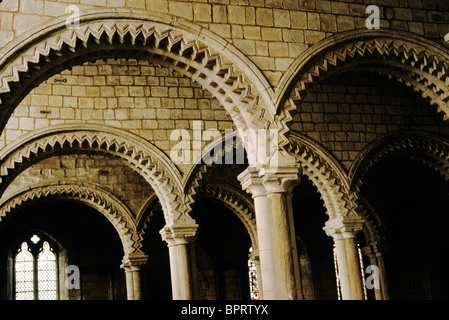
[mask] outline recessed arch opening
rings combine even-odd
[[[54,199],[45,201],[36,201],[20,208],[0,224],[2,244],[1,249],[2,263],[14,263],[11,249],[31,233],[44,234],[52,240],[58,251],[58,285],[59,299],[77,300],[114,299],[126,299],[126,292],[123,272],[120,268],[120,264],[124,251],[118,234],[112,225],[101,213],[87,205],[73,200]],[[65,285],[66,266],[75,265],[80,269],[80,288],[68,290]],[[12,269],[2,268],[5,273],[1,278],[9,281],[2,281],[2,298],[7,299],[14,299],[13,276],[5,274]]]

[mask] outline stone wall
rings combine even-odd
[[[364,147],[375,139],[389,133],[402,130],[417,131],[423,131],[444,136],[449,136],[449,129],[443,121],[443,115],[437,113],[437,107],[431,105],[429,99],[424,99],[412,89],[385,76],[369,73],[362,73],[353,71],[324,79],[307,92],[302,103],[298,107],[298,111],[293,120],[292,129],[308,136],[321,144],[335,156],[343,165],[345,169],[349,169],[353,161]]]
[[[154,193],[150,185],[135,171],[130,168],[123,160],[99,155],[74,154],[70,155],[55,156],[41,161],[33,165],[21,173],[8,188],[5,197],[6,198],[17,189],[24,190],[28,186],[33,186],[43,184],[60,183],[69,182],[77,184],[87,183],[99,186],[118,197],[136,216],[148,198]]]
[[[435,39],[442,44],[445,33],[449,33],[449,5],[446,1],[432,0],[345,0],[334,1],[322,0],[197,0],[193,1],[131,0],[62,0],[58,1],[30,0],[4,0],[0,5],[0,49],[24,32],[37,28],[40,24],[65,14],[68,5],[77,5],[80,10],[99,10],[103,8],[135,9],[174,16],[190,21],[217,34],[231,43],[244,53],[259,67],[274,86],[295,58],[311,45],[333,34],[356,29],[364,29],[367,15],[365,11],[368,5],[378,5],[381,13],[381,27],[408,31],[424,37]]]
[[[226,115],[226,111],[208,91],[204,90],[190,78],[168,68],[152,65],[145,61],[119,59],[115,60],[109,59],[105,61],[100,60],[93,63],[86,63],[52,76],[30,92],[13,113],[0,137],[0,148],[15,140],[27,132],[63,123],[94,123],[119,128],[134,133],[149,141],[169,155],[172,147],[178,142],[177,135],[170,139],[171,133],[176,129],[187,129],[193,139],[192,128],[194,120],[201,120],[202,129],[216,129],[222,131],[233,128],[232,120]]]

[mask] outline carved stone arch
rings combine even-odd
[[[156,193],[162,205],[167,223],[172,223],[177,220],[186,223],[194,223],[185,209],[180,182],[180,175],[176,168],[165,154],[147,141],[130,133],[114,128],[107,127],[103,125],[70,124],[68,125],[60,125],[31,132],[2,150],[0,157],[0,195],[4,193],[7,187],[18,174],[32,164],[52,155],[64,153],[83,152],[97,152],[119,157],[127,162],[129,166],[138,172],[150,185]]]
[[[81,184],[71,181],[60,182],[57,184],[42,184],[31,186],[18,190],[0,203],[0,220],[16,210],[25,206],[31,205],[37,202],[52,199],[59,199],[75,201],[85,204],[97,210],[106,217],[116,230],[123,246],[125,256],[131,253],[138,252],[140,248],[136,239],[136,227],[133,215],[129,208],[109,191],[97,185],[85,183]]]
[[[290,143],[286,151],[294,154],[300,166],[301,173],[308,177],[318,190],[321,196],[330,219],[351,214],[357,215],[356,209],[357,207],[357,198],[355,194],[350,191],[347,176],[344,170],[335,158],[323,147],[316,142],[309,138],[296,132],[291,132],[290,137]]]
[[[437,105],[438,112],[443,112],[445,121],[449,118],[449,108],[447,104],[449,97],[449,88],[446,71],[449,66],[449,54],[446,48],[430,40],[403,31],[381,30],[360,30],[340,33],[325,39],[306,50],[292,65],[280,81],[276,95],[277,118],[278,128],[282,128],[284,134],[287,134],[289,123],[293,118],[293,114],[296,110],[296,104],[302,100],[301,96],[320,78],[332,71],[346,70],[346,66],[364,70],[374,71],[396,78],[420,92],[424,98],[429,97],[432,104]],[[344,65],[345,69],[341,69]]]
[[[201,186],[203,180],[210,175],[213,166],[221,166],[214,161],[220,157],[221,157],[223,163],[225,162],[226,154],[236,155],[239,152],[243,152],[242,158],[244,163],[240,163],[243,165],[247,165],[246,152],[242,139],[239,138],[237,131],[233,131],[230,135],[225,136],[219,141],[215,143],[213,142],[203,148],[200,159],[191,165],[186,172],[183,179],[184,192],[187,198],[186,203],[190,206],[194,205],[196,193]],[[216,154],[210,159],[210,163],[205,163],[201,160],[212,151],[219,144],[222,146],[220,154]],[[231,165],[239,165],[239,163],[234,163],[230,164],[220,164],[228,166]],[[236,177],[240,172],[235,172]]]
[[[250,128],[268,127],[274,116],[274,109],[271,98],[271,89],[266,79],[251,61],[229,43],[203,28],[178,18],[150,11],[111,9],[104,8],[92,11],[81,12],[79,28],[66,28],[66,15],[59,17],[45,23],[37,29],[18,37],[0,51],[0,130],[4,127],[14,108],[33,87],[54,72],[65,69],[80,63],[108,57],[130,57],[147,60],[160,65],[167,66],[192,78],[213,94],[222,104],[232,118],[236,126],[243,129]]]
[[[449,180],[449,142],[441,138],[428,133],[412,131],[414,132],[397,132],[383,136],[373,141],[362,150],[352,164],[348,176],[352,192],[359,193],[364,179],[372,167],[381,160],[390,157],[404,156],[422,162],[437,171],[447,180]]]
[[[385,228],[376,210],[372,204],[364,197],[362,195],[358,195],[358,206],[357,210],[359,214],[365,221],[365,225],[363,229],[363,233],[366,241],[368,245],[372,244],[376,244],[380,243],[385,244],[387,240],[386,239]]]
[[[151,220],[156,214],[160,214],[163,210],[158,199],[156,195],[154,195],[149,197],[149,198],[145,203],[136,218],[137,231],[136,232],[136,239],[137,239],[136,243],[139,250],[143,250],[143,244],[144,236],[148,227],[151,222]]]
[[[242,222],[248,232],[254,249],[258,249],[257,232],[254,207],[254,205],[251,198],[250,200],[243,192],[238,190],[231,186],[223,184],[210,185],[208,184],[204,184],[199,187],[198,194],[211,200],[219,203],[223,205],[235,214]]]

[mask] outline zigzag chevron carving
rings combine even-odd
[[[346,174],[345,176],[343,169],[338,167],[336,160],[332,159],[331,156],[323,152],[324,149],[320,150],[319,146],[315,145],[309,138],[296,134],[291,136],[291,143],[286,150],[296,155],[297,160],[301,166],[302,174],[306,175],[318,189],[328,214],[331,219],[340,216],[351,214],[357,215],[356,209],[357,207],[357,195],[349,191]]]
[[[236,126],[242,129],[260,127],[268,127],[270,119],[266,118],[271,112],[266,112],[265,107],[259,104],[259,95],[255,86],[251,84],[243,71],[224,58],[221,54],[185,33],[175,30],[170,26],[154,23],[130,20],[123,20],[117,21],[104,19],[100,21],[95,21],[80,25],[79,29],[62,29],[51,33],[43,40],[35,44],[31,44],[12,61],[5,65],[0,67],[0,105],[2,110],[9,112],[15,96],[15,91],[18,87],[25,86],[25,79],[31,76],[44,65],[58,59],[58,65],[62,61],[70,64],[69,59],[75,57],[78,50],[84,50],[91,55],[85,59],[101,58],[101,53],[97,54],[100,48],[119,52],[125,50],[133,50],[138,57],[175,69],[192,78],[208,90],[221,102],[235,122]]]
[[[370,39],[343,43],[320,52],[299,71],[289,95],[277,117],[278,127],[282,129],[283,135],[287,134],[288,123],[291,123],[296,104],[301,102],[301,95],[306,94],[307,89],[322,76],[335,70],[342,65],[355,67],[378,72],[396,78],[409,86],[413,86],[414,90],[420,92],[424,98],[430,97],[432,104],[436,104],[439,112],[444,113],[444,120],[449,119],[449,109],[448,105],[449,97],[449,79],[447,73],[449,62],[436,51],[416,43],[390,38],[383,38],[381,36],[374,39]]]
[[[349,177],[351,182],[351,190],[359,192],[364,179],[372,167],[381,160],[391,155],[398,155],[403,154],[424,163],[438,172],[447,180],[449,180],[449,144],[442,139],[428,134],[420,133],[411,133],[398,136],[387,136],[369,146],[363,153],[363,156],[356,160],[349,173]]]
[[[199,187],[198,193],[221,203],[227,207],[239,217],[247,229],[251,239],[251,241],[255,248],[257,247],[257,230],[255,217],[254,206],[252,202],[242,191],[238,191],[231,187],[223,184],[210,185],[208,184],[204,184]]]
[[[113,198],[105,192],[98,189],[94,189],[89,187],[77,185],[52,185],[48,186],[40,186],[25,190],[16,194],[0,204],[0,219],[10,213],[22,206],[28,203],[51,198],[73,199],[88,204],[103,214],[112,224],[116,229],[120,237],[126,253],[138,251],[141,248],[136,244],[135,233],[135,228],[131,212],[117,199]]]
[[[17,174],[31,164],[38,161],[44,157],[53,154],[86,150],[108,153],[114,156],[118,156],[128,162],[130,166],[142,175],[148,183],[152,186],[160,200],[169,221],[183,218],[184,210],[183,198],[178,195],[182,194],[173,176],[157,158],[147,150],[139,146],[120,136],[110,133],[91,131],[85,131],[81,131],[55,133],[55,134],[38,138],[14,150],[5,156],[0,164],[0,194],[2,194]]]

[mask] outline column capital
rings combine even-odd
[[[162,228],[159,233],[161,234],[162,240],[167,242],[168,246],[173,246],[190,243],[196,238],[197,234],[198,225],[175,225],[167,225]]]
[[[262,180],[259,176],[258,170],[255,166],[250,166],[237,176],[238,179],[241,183],[243,190],[247,191],[247,192],[252,194],[253,198],[256,197],[261,196],[266,194],[265,189],[262,184]]]
[[[120,266],[120,268],[131,271],[140,270],[141,266],[145,265],[147,263],[148,259],[148,255],[146,255],[140,252],[135,252],[137,253],[131,253],[123,257],[122,262]]]
[[[363,228],[365,222],[363,218],[356,216],[342,216],[344,217],[339,217],[329,220],[325,223],[325,227],[323,229],[326,233],[328,235],[332,237],[336,240],[354,238]]]
[[[238,178],[244,190],[252,194],[253,197],[274,193],[280,193],[291,192],[294,186],[298,184],[300,180],[299,173],[300,167],[293,156],[286,157],[282,157],[283,161],[279,162],[275,166],[264,164],[260,164],[256,166],[250,166],[238,176]]]

